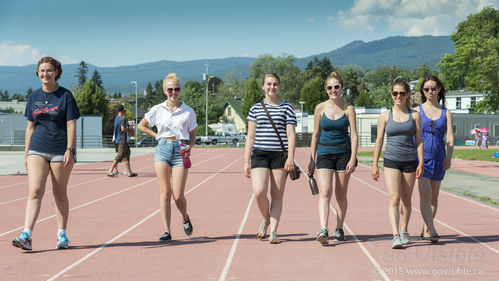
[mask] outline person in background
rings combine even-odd
[[[488,149],[488,132],[483,132],[482,139],[481,148],[486,149]]]
[[[437,244],[439,238],[434,225],[434,219],[437,209],[440,186],[445,174],[445,171],[451,167],[451,162],[454,146],[454,135],[452,129],[452,117],[451,112],[444,107],[446,90],[437,76],[428,76],[423,81],[420,89],[422,104],[414,108],[420,114],[422,121],[422,138],[424,149],[424,172],[422,177],[417,180],[420,197],[420,210],[425,224],[421,233],[421,238]]]
[[[377,135],[373,157],[372,172],[372,178],[377,182],[379,178],[379,173],[378,162],[383,143],[384,136],[386,130],[387,140],[384,156],[384,170],[385,180],[389,196],[389,204],[388,213],[393,235],[392,244],[393,249],[401,248],[405,245],[410,243],[409,238],[408,227],[412,206],[411,199],[415,181],[422,176],[424,169],[422,160],[418,164],[418,159],[423,159],[423,145],[421,137],[421,118],[417,111],[411,109],[412,104],[409,84],[401,80],[396,80],[392,86],[391,96],[394,104],[392,109],[383,112],[378,118]],[[401,211],[399,211],[400,205],[400,201],[402,201]],[[402,215],[402,223],[400,226],[400,218]]]
[[[271,228],[269,240],[270,244],[277,244],[281,242],[276,234],[283,206],[283,198],[287,176],[294,166],[294,157],[296,136],[295,129],[297,122],[293,107],[286,101],[281,100],[278,95],[280,87],[280,77],[274,73],[268,73],[263,76],[262,87],[265,94],[264,103],[277,129],[287,151],[287,155],[283,150],[279,139],[261,103],[254,104],[250,109],[247,117],[248,123],[248,132],[245,146],[243,171],[246,177],[251,178],[253,193],[263,220],[257,234],[257,238],[261,240],[265,238],[268,226]],[[267,195],[269,188],[271,199],[270,204]]]
[[[315,107],[314,116],[314,129],[311,142],[311,158],[308,166],[309,174],[313,174],[316,167],[317,168],[319,195],[319,214],[321,229],[317,236],[316,240],[323,245],[328,244],[329,235],[328,230],[329,204],[332,194],[332,183],[334,178],[335,184],[335,192],[337,217],[336,228],[334,234],[334,241],[344,241],[344,236],[343,225],[346,214],[348,204],[347,199],[347,193],[350,174],[354,171],[357,164],[356,157],[358,141],[355,110],[352,105],[347,106],[346,102],[342,99],[343,87],[344,82],[339,73],[334,72],[327,78],[325,87],[329,98],[327,101],[320,103]]]
[[[172,193],[176,205],[182,217],[184,231],[187,236],[191,236],[193,231],[193,227],[187,212],[187,202],[185,196],[185,186],[188,174],[188,168],[184,167],[183,158],[180,148],[184,146],[182,154],[186,157],[190,157],[191,149],[194,145],[196,140],[195,130],[197,126],[195,111],[189,106],[180,100],[181,88],[180,80],[175,73],[170,73],[163,81],[163,90],[166,95],[166,101],[160,104],[153,106],[145,115],[139,124],[138,129],[143,132],[159,141],[156,150],[154,158],[154,165],[160,188],[160,205],[164,228],[164,233],[158,240],[163,241],[172,240],[170,227],[171,215],[171,199]],[[149,128],[155,126],[157,129],[157,133]]]
[[[123,105],[119,104],[118,103],[117,108],[118,114],[115,119],[114,124],[114,131],[115,143],[118,147],[116,155],[114,160],[109,170],[107,176],[114,177],[118,174],[113,171],[117,170],[118,163],[123,162],[125,166],[125,172],[122,174],[131,177],[136,177],[138,174],[131,171],[130,158],[131,151],[128,145],[128,134],[132,137],[135,133],[134,129],[129,128],[128,123],[126,119],[126,111]]]
[[[67,194],[67,185],[75,161],[76,120],[81,116],[76,102],[71,92],[67,89],[58,85],[56,81],[61,77],[62,71],[61,63],[52,57],[42,57],[38,62],[36,73],[41,82],[42,87],[31,94],[28,99],[25,112],[28,122],[26,131],[25,152],[25,164],[28,174],[28,196],[26,206],[24,229],[21,234],[12,241],[13,246],[26,250],[32,250],[32,233],[39,214],[48,175],[51,175],[52,189],[55,202],[58,229],[56,249],[67,249],[69,245],[69,240],[66,232],[69,214],[69,202]]]
[[[475,149],[481,149],[480,144],[481,139],[482,139],[480,131],[479,133],[478,131],[475,135]]]

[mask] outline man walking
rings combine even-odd
[[[117,153],[110,169],[107,176],[114,177],[118,174],[113,172],[117,167],[118,163],[124,162],[125,166],[125,172],[122,174],[130,177],[134,177],[138,174],[131,172],[130,163],[130,149],[128,145],[128,135],[134,136],[135,132],[133,129],[128,128],[128,124],[126,118],[126,111],[123,105],[119,104],[117,107],[118,114],[115,119],[114,124],[114,136],[115,140],[114,142],[117,147]]]

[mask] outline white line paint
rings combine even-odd
[[[134,225],[102,245],[74,263],[65,268],[47,280],[48,281],[52,281],[63,275],[71,269],[83,262],[97,253],[115,241],[145,222],[155,215],[161,211],[158,209]],[[185,193],[186,195],[193,191],[203,184],[209,180],[222,172],[231,166],[236,162],[240,160],[243,157],[239,157],[239,158],[229,164],[217,172],[213,174],[195,186]],[[172,204],[174,201],[172,199]]]
[[[231,249],[229,254],[222,272],[220,276],[219,281],[223,281],[225,280],[231,264],[236,251],[237,246],[240,239],[240,237],[245,225],[254,199],[253,193],[249,202],[242,221],[235,238]]]

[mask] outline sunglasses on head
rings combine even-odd
[[[334,85],[334,89],[338,89],[342,86],[339,85]],[[326,89],[328,90],[332,90],[333,88],[333,86],[327,86]]]
[[[429,92],[431,90],[433,92],[434,92],[439,88],[435,87],[430,87],[432,88],[423,88],[424,93],[425,92]]]
[[[393,93],[392,91],[392,96],[394,97],[398,96],[402,97],[406,96],[407,93],[404,91],[398,92],[394,91]]]
[[[180,88],[178,87],[176,88],[168,88],[165,90],[169,93],[172,93],[173,91],[178,92],[180,92]]]

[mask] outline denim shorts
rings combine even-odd
[[[60,155],[48,153],[40,152],[32,150],[29,150],[28,152],[28,156],[31,155],[35,155],[39,156],[43,158],[49,162],[63,162],[64,160],[64,155]]]
[[[172,167],[183,166],[183,162],[182,157],[180,153],[180,141],[176,141],[165,139],[160,139],[160,140],[156,148],[154,159],[155,162],[162,162],[167,164]],[[188,144],[188,140],[182,140],[182,143]]]

